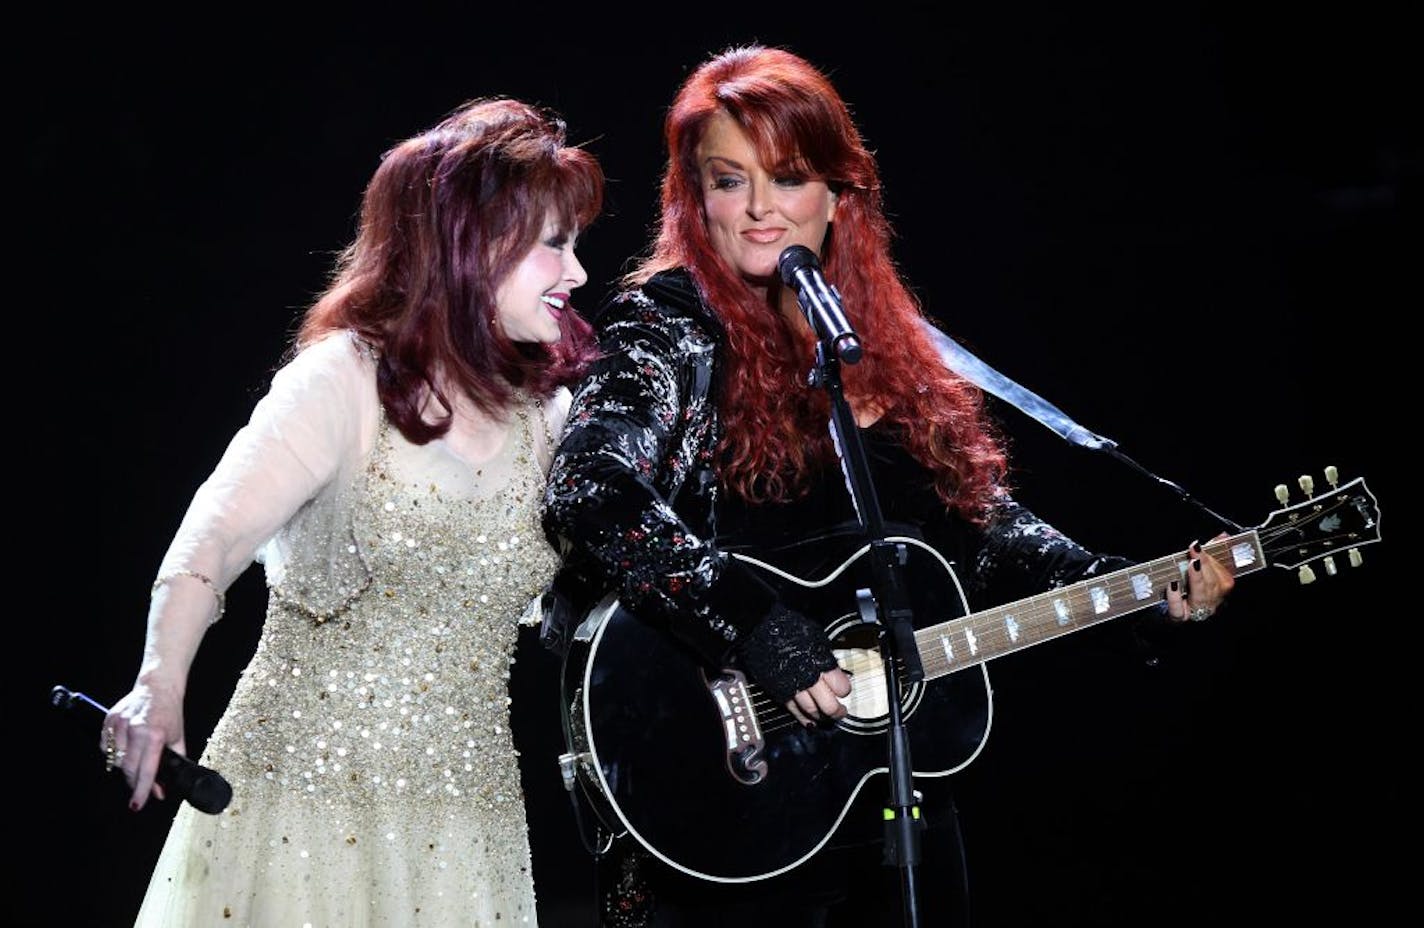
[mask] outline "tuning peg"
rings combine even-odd
[[[1332,465],[1324,467],[1324,474],[1327,481],[1332,488],[1337,488],[1338,484],[1339,476],[1337,468]]]
[[[1282,505],[1287,505],[1289,502],[1289,492],[1288,487],[1284,484],[1278,484],[1274,489],[1275,496]]]
[[[1324,558],[1324,565],[1327,575],[1332,576],[1336,576],[1338,572],[1337,568],[1332,556],[1328,556]]]
[[[1309,565],[1304,565],[1299,568],[1298,575],[1299,581],[1302,585],[1306,585],[1315,581],[1316,575]]]
[[[1314,483],[1313,479],[1309,474],[1301,475],[1298,479],[1298,484],[1308,499],[1313,496]]]
[[[1357,567],[1362,565],[1362,556],[1360,552],[1357,548],[1352,548],[1348,550],[1347,554],[1349,562],[1352,567]]]

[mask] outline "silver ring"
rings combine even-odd
[[[1203,621],[1209,618],[1212,614],[1212,610],[1205,607],[1196,607],[1188,614],[1188,618],[1192,621],[1197,622]]]

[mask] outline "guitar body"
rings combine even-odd
[[[844,701],[850,714],[833,727],[806,729],[734,671],[710,673],[670,635],[615,605],[595,616],[575,642],[564,667],[571,752],[580,756],[580,784],[611,831],[629,833],[654,855],[681,871],[713,881],[742,882],[770,877],[800,864],[835,837],[838,843],[877,837],[887,786],[887,727],[885,676],[878,646],[880,625],[863,622],[857,592],[871,586],[869,556],[866,548],[852,553],[826,576],[807,579],[783,574],[773,566],[744,557],[780,588],[785,603],[823,622],[841,665],[852,672],[853,691]],[[972,672],[901,687],[901,700],[916,777],[944,777],[968,765],[988,737],[992,699],[986,671],[981,665]],[[906,573],[916,627],[964,615],[964,603],[950,565],[925,544],[905,537]],[[855,807],[855,820],[846,820],[854,799],[866,788],[879,792]]]

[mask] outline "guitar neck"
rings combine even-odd
[[[933,679],[1110,620],[1151,607],[1161,601],[1171,581],[1178,581],[1184,590],[1190,560],[1180,554],[1146,562],[994,608],[916,630],[915,637],[926,679]],[[1256,529],[1205,544],[1203,548],[1237,577],[1268,567]]]

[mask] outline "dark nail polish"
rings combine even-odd
[[[1200,559],[1194,559],[1192,562],[1192,567],[1194,571],[1200,572],[1202,568]]]
[[[1195,553],[1200,553],[1202,549],[1200,543],[1194,541],[1190,547],[1191,551]]]
[[[1169,589],[1173,592],[1177,592],[1179,589],[1179,581],[1174,580],[1169,583]]]

